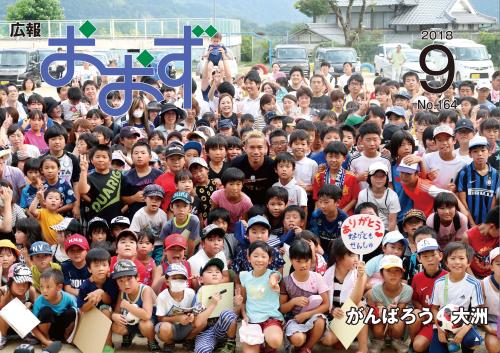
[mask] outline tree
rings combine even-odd
[[[295,3],[295,7],[307,16],[312,17],[315,22],[315,17],[321,14],[330,12],[331,11],[336,14],[337,20],[343,32],[346,46],[351,47],[358,38],[362,31],[362,25],[366,7],[366,0],[300,0]],[[352,10],[355,1],[357,6],[361,5],[357,26],[354,27],[351,20]],[[343,3],[347,2],[347,6],[340,6],[339,2]],[[346,11],[342,11],[343,7]]]
[[[64,19],[63,9],[62,8],[59,0],[19,0],[7,7],[7,11],[6,20],[11,21],[19,21],[23,20],[27,21],[46,20],[59,20]]]

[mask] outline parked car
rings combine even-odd
[[[405,63],[401,66],[401,73],[400,77],[396,77],[396,80],[401,81],[404,74],[409,71],[416,72],[420,80],[430,80],[434,79],[434,77],[425,73],[421,67],[420,62],[420,55],[422,51],[418,49],[402,49],[403,54],[404,54],[406,59]],[[382,68],[381,73],[382,77],[392,78],[393,68],[391,63],[387,63],[387,65]],[[426,58],[426,63],[429,69],[437,71],[437,68],[428,55]]]
[[[348,62],[352,64],[355,72],[361,72],[361,63],[358,55],[356,49],[347,47],[321,47],[316,50],[314,61],[314,70],[319,71],[322,62],[327,62],[331,65],[330,68],[330,74],[335,77],[340,77],[343,73],[343,67],[344,63]]]
[[[412,49],[408,44],[398,43],[386,43],[378,45],[376,54],[374,60],[375,72],[381,75],[383,75],[384,68],[390,65],[389,59],[392,55],[392,53],[399,44],[402,49]]]
[[[288,75],[292,67],[296,66],[300,67],[303,71],[304,74],[308,79],[310,75],[309,57],[307,49],[299,45],[291,44],[287,44],[285,45],[277,45],[273,52],[273,63],[278,63],[280,66],[280,70]]]
[[[21,87],[22,81],[27,77],[32,77],[34,80],[37,87],[41,87],[40,60],[40,55],[38,51],[33,49],[4,49],[0,51],[0,84],[5,85],[10,82],[14,83],[19,87]]]

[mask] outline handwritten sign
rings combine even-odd
[[[373,215],[361,214],[348,217],[342,224],[341,229],[341,238],[348,249],[352,252],[359,255],[368,254],[376,250],[382,241],[384,235],[385,229],[383,222],[379,217]]]

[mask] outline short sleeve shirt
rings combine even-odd
[[[89,278],[83,282],[79,289],[79,295],[78,293],[77,303],[79,309],[84,305],[86,296],[98,289],[97,285]],[[108,277],[102,287],[102,290],[107,293],[110,297],[112,302],[111,303],[111,307],[113,307],[117,300],[119,291],[117,286],[116,281]],[[104,304],[102,301],[97,306]]]

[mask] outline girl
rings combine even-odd
[[[381,310],[390,310],[394,308],[399,308],[396,316],[401,317],[402,311],[412,299],[413,290],[410,286],[402,282],[404,271],[402,259],[395,255],[385,255],[380,262],[380,271],[383,279],[383,283],[375,285],[372,289],[367,292],[366,296],[368,300],[368,304],[375,309],[375,313],[381,314]],[[379,353],[384,345],[384,339],[389,338],[391,345],[398,353],[408,352],[408,346],[401,340],[405,331],[405,322],[399,319],[395,324],[391,325],[381,323],[373,325],[371,324],[373,335],[371,352]]]
[[[186,109],[186,117],[184,121],[182,123],[183,128],[188,130],[190,132],[196,129],[196,122],[198,117],[200,113],[200,107],[196,99],[193,96],[192,101],[192,108],[190,109]]]
[[[456,196],[453,193],[445,192],[437,194],[434,200],[434,213],[430,214],[427,220],[426,225],[434,229],[437,233],[437,240],[442,250],[449,242],[456,241],[461,241],[463,235],[468,230],[468,221],[466,216],[457,210],[459,206]]]
[[[66,252],[64,247],[64,243],[67,237],[73,234],[65,230],[60,230],[59,226],[62,222],[58,223],[58,224],[51,226],[51,229],[55,230],[57,235],[56,244],[51,245],[52,257],[52,261],[55,263],[60,264],[70,259]]]
[[[22,91],[19,94],[18,98],[19,102],[21,102],[23,106],[27,106],[27,102],[28,98],[32,95],[35,88],[36,87],[32,77],[26,77],[23,81],[21,87]]]
[[[166,139],[164,134],[160,131],[152,131],[148,136],[148,141],[150,146],[152,150],[155,150],[156,148],[162,146],[160,147],[166,146]]]
[[[37,158],[41,155],[39,149],[35,146],[28,144],[24,144],[24,132],[22,128],[17,124],[13,124],[8,127],[6,134],[11,146],[12,156],[13,154],[13,159],[17,159],[17,151],[24,151],[32,158]]]
[[[108,242],[111,246],[112,240],[111,231],[106,220],[98,217],[94,217],[89,221],[88,226],[88,230],[87,235],[90,241],[91,247],[96,244],[103,242]]]
[[[360,191],[358,198],[357,205],[358,205],[364,202],[371,202],[377,205],[380,217],[383,221],[387,231],[392,231],[396,229],[397,221],[397,214],[401,211],[398,195],[393,190],[389,188],[388,169],[384,163],[380,162],[377,162],[369,165],[367,181],[369,187]]]
[[[24,144],[35,145],[39,150],[41,155],[48,151],[48,146],[44,139],[44,135],[43,130],[45,126],[45,120],[44,116],[42,112],[38,110],[33,110],[29,112],[28,118],[30,127],[25,133],[24,136]]]
[[[280,237],[283,233],[283,221],[284,211],[287,205],[288,201],[288,193],[286,189],[278,186],[274,186],[266,190],[266,217],[271,225],[271,236]]]
[[[42,241],[42,231],[39,223],[35,219],[31,218],[24,218],[17,220],[16,225],[15,240],[16,246],[20,251],[19,261],[26,264],[31,267],[31,261],[29,255],[29,250],[32,244],[37,241]]]
[[[330,305],[329,313],[332,317],[340,319],[347,315],[340,309],[345,301],[349,298],[359,307],[365,306],[362,300],[367,281],[364,262],[360,261],[358,255],[353,253],[346,248],[342,239],[339,238],[334,240],[331,247],[327,270],[323,277],[329,289],[328,296],[328,301]],[[359,352],[368,353],[368,327],[366,324],[357,336]],[[339,340],[332,331],[328,329],[321,342],[325,345],[330,346],[336,345]]]
[[[147,275],[144,279],[143,283],[151,287],[153,283],[157,283],[161,278],[163,273],[161,267],[157,267],[155,261],[150,255],[153,251],[154,247],[154,238],[152,234],[148,233],[139,233],[138,236],[137,259],[146,267]]]
[[[92,109],[86,114],[86,119],[90,122],[92,131],[94,130],[96,126],[104,124],[105,116],[103,112],[102,112],[98,109]]]
[[[1,280],[1,284],[3,285],[7,284],[8,278],[7,276],[10,268],[15,262],[18,262],[19,254],[20,256],[20,251],[16,247],[10,240],[6,239],[2,239],[0,242],[0,262],[2,270]]]
[[[63,196],[63,206],[58,209],[57,212],[62,215],[71,211],[73,207],[76,200],[74,192],[70,184],[64,179],[59,177],[60,168],[60,164],[59,159],[51,155],[47,155],[41,160],[40,165],[40,172],[45,180],[43,184],[44,188],[47,189],[56,188]]]
[[[304,230],[298,234],[296,239],[302,239],[306,241],[309,245],[311,249],[313,256],[311,264],[311,270],[318,273],[323,276],[328,268],[327,263],[323,256],[323,251],[317,237],[311,232],[307,230]]]
[[[310,271],[313,258],[313,254],[309,245],[306,240],[294,240],[289,250],[291,263],[293,267],[294,272],[283,279],[281,287],[280,298],[280,310],[285,316],[286,321],[285,330],[286,337],[299,353],[311,353],[313,347],[321,338],[325,330],[327,320],[324,314],[329,308],[328,287],[323,277],[318,273]]]
[[[277,88],[274,83],[268,82],[266,82],[262,84],[261,88],[261,92],[265,94],[269,94],[275,96],[276,96]]]
[[[297,103],[297,99],[294,95],[290,94],[288,94],[284,96],[282,100],[283,104],[283,110],[284,110],[283,114],[286,116],[294,117],[296,116],[298,112]]]
[[[266,113],[271,112],[275,112],[276,110],[276,99],[273,95],[267,94],[263,94],[260,99],[260,113],[261,114],[256,117],[255,116],[255,121],[253,127],[258,130],[262,131],[266,125],[266,122],[264,117]]]
[[[280,273],[269,269],[268,266],[272,261],[273,250],[268,244],[262,241],[256,241],[249,245],[248,258],[253,268],[253,271],[243,271],[240,273],[241,291],[243,298],[242,318],[248,324],[260,324],[264,336],[265,353],[274,353],[282,345],[283,339],[283,332],[282,328],[283,316],[280,311],[279,284],[281,277]],[[243,353],[258,353],[260,350],[260,345],[250,345],[243,342]]]
[[[145,102],[142,97],[136,96],[138,97],[133,98],[132,103],[128,112],[129,120],[123,126],[132,126],[136,127],[141,130],[142,137],[147,137],[150,132],[154,130],[154,126],[149,120]]]
[[[65,147],[66,151],[76,154],[77,150],[76,149],[76,144],[79,136],[84,133],[91,133],[91,124],[89,120],[82,118],[80,118],[74,121],[73,127],[69,133],[68,142]]]

